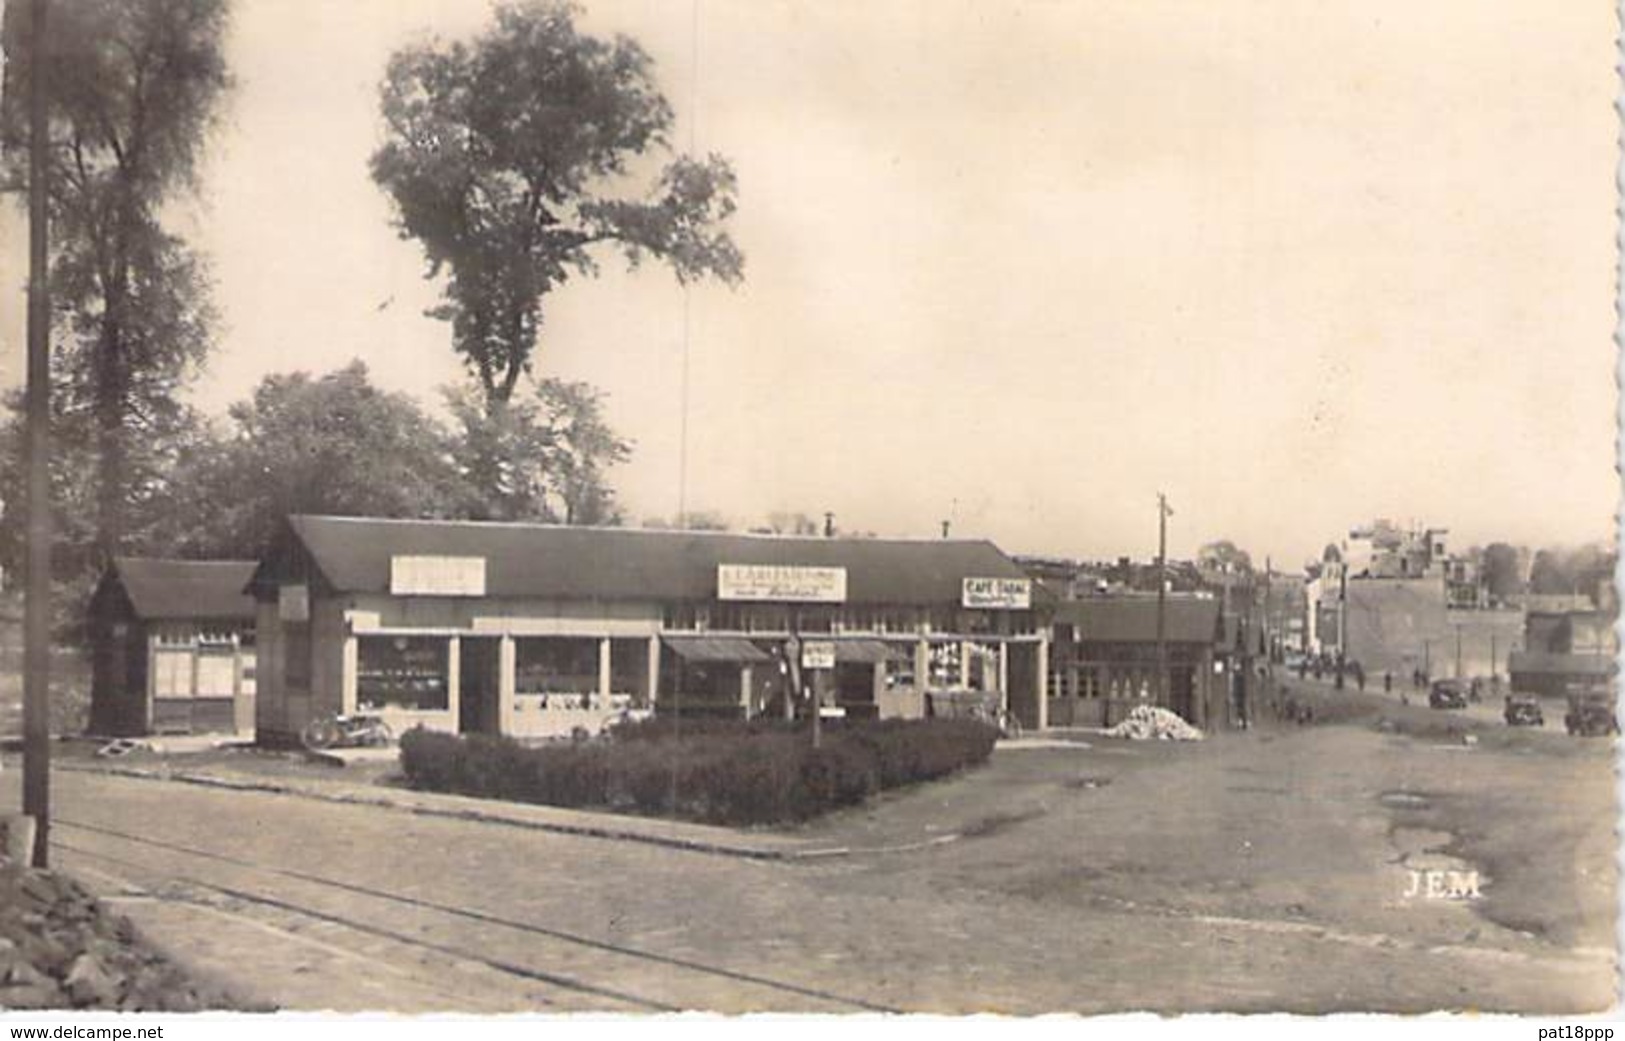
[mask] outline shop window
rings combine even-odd
[[[357,701],[362,709],[369,710],[386,706],[419,711],[443,711],[449,709],[449,641],[444,637],[358,636]]]
[[[957,641],[948,643],[932,643],[929,648],[929,673],[928,682],[930,687],[942,689],[963,687],[964,682],[961,644]]]
[[[234,651],[229,645],[223,648],[218,646],[202,648],[198,652],[196,666],[196,696],[203,698],[228,698],[233,695],[234,689],[236,659]]]
[[[516,694],[592,694],[598,691],[598,670],[599,640],[595,638],[567,637],[534,637],[516,639],[516,667],[515,688]]]
[[[999,654],[997,646],[978,643],[967,643],[969,672],[963,682],[967,689],[985,692],[991,692],[999,689]]]
[[[752,605],[746,610],[744,631],[754,633],[781,633],[789,631],[788,612],[784,607],[776,605]]]
[[[187,650],[170,649],[160,646],[153,654],[154,682],[154,695],[158,698],[186,698],[192,695],[192,653]]]

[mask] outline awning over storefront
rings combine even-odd
[[[860,663],[877,664],[892,660],[907,658],[911,652],[908,648],[892,646],[881,641],[867,640],[835,640],[836,661],[840,663]]]
[[[769,657],[748,640],[736,637],[666,636],[662,640],[677,654],[689,662],[729,662],[745,664],[769,661]]]

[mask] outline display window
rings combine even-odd
[[[363,636],[358,638],[357,703],[363,711],[387,707],[424,711],[449,710],[449,641],[443,637],[403,636]]]
[[[553,694],[588,695],[596,693],[599,687],[599,639],[590,637],[528,637],[515,640],[516,661],[515,692],[520,695]]]

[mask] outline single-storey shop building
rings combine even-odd
[[[202,733],[247,734],[253,730],[256,687],[255,602],[244,590],[258,564],[254,561],[198,561],[118,557],[104,573],[90,601],[91,629],[98,637],[93,651],[90,732],[110,736],[135,736],[156,733]]]
[[[1028,578],[989,541],[816,538],[521,524],[294,516],[267,550],[248,587],[258,604],[259,686],[257,729],[261,742],[290,742],[311,719],[330,713],[376,712],[394,726],[539,737],[594,726],[625,708],[748,716],[806,710],[790,688],[798,666],[810,662],[803,685],[850,716],[922,716],[938,695],[975,691],[1002,701],[1029,727],[1045,726],[1048,629]]]
[[[1168,672],[1167,690],[1159,696],[1158,605],[1154,595],[1098,596],[1055,604],[1049,718],[1053,725],[1111,727],[1140,703],[1158,704],[1202,728],[1233,725],[1243,690],[1230,680],[1233,656],[1227,646],[1225,617],[1217,599],[1169,596],[1164,603],[1162,628]]]

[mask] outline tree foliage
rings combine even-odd
[[[1521,554],[1517,548],[1505,542],[1493,542],[1483,549],[1481,559],[1483,581],[1487,592],[1492,602],[1505,603],[1513,596],[1524,591],[1525,584],[1521,572]]]
[[[226,0],[72,0],[51,5],[44,65],[37,67],[28,47],[28,4],[7,5],[3,34],[8,67],[0,107],[0,138],[8,179],[26,183],[27,98],[35,76],[42,76],[49,89],[51,264],[55,385],[63,454],[78,454],[74,482],[89,481],[86,502],[76,502],[69,530],[91,518],[90,540],[99,559],[140,544],[140,507],[149,498],[165,448],[192,420],[175,401],[176,392],[197,371],[209,348],[213,317],[204,265],[162,222],[163,205],[194,185],[200,151],[229,80],[222,53]]]
[[[1240,574],[1250,574],[1253,570],[1253,564],[1249,554],[1229,539],[1220,539],[1201,546],[1197,553],[1197,566],[1205,571]]]
[[[296,513],[391,517],[460,517],[467,497],[452,461],[446,433],[407,395],[382,391],[371,384],[365,365],[358,361],[320,378],[303,373],[266,376],[250,398],[229,408],[229,430],[184,462],[175,480],[175,500],[170,511],[178,525],[168,538],[175,551],[188,556],[255,557],[283,518]]]
[[[530,394],[492,415],[468,387],[449,390],[446,397],[459,431],[453,454],[472,497],[471,514],[482,519],[555,521],[570,524],[616,524],[622,518],[608,479],[609,469],[631,458],[631,444],[614,432],[604,415],[602,394],[589,384],[548,378],[533,383]]]
[[[1561,594],[1588,595],[1600,600],[1604,586],[1612,583],[1618,554],[1594,543],[1573,548],[1547,548],[1537,551],[1532,561],[1529,588],[1532,593],[1551,595]]]
[[[648,255],[666,261],[683,282],[713,275],[731,284],[742,278],[742,255],[722,226],[735,209],[736,175],[722,156],[675,156],[639,198],[621,194],[634,159],[653,149],[667,150],[673,112],[653,80],[651,59],[635,41],[620,35],[606,41],[577,31],[573,5],[534,0],[497,6],[495,26],[473,42],[433,43],[405,48],[391,58],[380,96],[388,137],[371,159],[372,176],[393,201],[399,233],[420,243],[432,277],[444,277],[443,305],[429,313],[451,323],[453,344],[480,383],[488,412],[501,411],[530,365],[546,295],[575,276],[597,273],[594,245],[618,246],[633,267]]]
[[[96,538],[96,432],[92,415],[59,386],[52,395],[51,450],[48,479],[52,514],[51,576],[57,592],[53,599],[57,632],[75,641],[83,637],[83,608],[100,570],[102,556]],[[152,412],[142,426],[149,436],[133,439],[125,459],[128,472],[123,551],[134,553],[162,554],[169,551],[168,532],[173,509],[176,468],[207,442],[205,425],[196,411],[171,399]],[[21,391],[8,395],[0,425],[0,488],[18,491],[0,498],[0,563],[11,573],[22,574],[27,549],[26,432]]]

